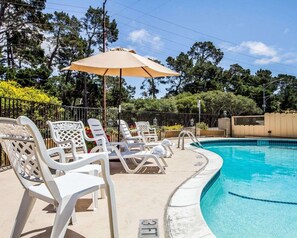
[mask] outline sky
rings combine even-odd
[[[134,49],[140,55],[160,60],[165,66],[167,56],[177,57],[182,52],[187,52],[195,42],[204,41],[212,41],[216,47],[224,51],[224,57],[219,66],[228,69],[233,64],[238,64],[246,69],[250,69],[252,74],[261,69],[269,69],[274,75],[287,74],[297,76],[297,30],[296,26],[297,20],[297,0],[291,0],[163,0],[107,0],[106,9],[111,19],[115,19],[118,25],[119,33],[119,40],[108,47],[110,48],[121,47]],[[75,0],[48,0],[46,12],[63,11],[79,18],[83,17],[89,6],[96,7],[102,7],[103,0],[94,1],[90,0],[79,1]],[[140,88],[143,78],[126,78],[127,83],[137,88],[135,98],[142,97]],[[159,86],[160,92],[157,96],[159,98],[165,95],[167,85]]]

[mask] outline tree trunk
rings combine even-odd
[[[4,20],[4,16],[5,10],[7,7],[7,3],[1,3],[0,6],[0,27],[2,27]]]
[[[49,60],[48,64],[48,68],[51,69],[52,69],[52,63],[55,56],[59,47],[60,35],[61,28],[59,26],[59,29],[57,35],[56,45],[53,52],[52,53]]]

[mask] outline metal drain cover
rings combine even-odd
[[[139,223],[139,227],[138,238],[157,238],[159,237],[158,220],[159,219],[141,219]]]

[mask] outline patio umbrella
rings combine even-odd
[[[141,77],[152,78],[156,77],[177,76],[180,74],[155,62],[147,58],[141,56],[137,54],[134,50],[130,50],[123,48],[116,48],[109,51],[79,60],[71,63],[71,65],[62,70],[74,70],[96,74],[104,76],[119,76],[120,93],[122,90],[122,76]],[[120,120],[121,106],[121,92],[119,98],[119,107],[118,120]],[[118,128],[118,134],[119,132],[119,126]]]

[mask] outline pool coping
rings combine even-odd
[[[187,144],[184,149],[189,149],[197,153],[197,157],[201,156],[205,158],[207,162],[201,169],[190,178],[188,179],[177,188],[169,200],[166,210],[165,216],[166,236],[172,238],[187,237],[206,238],[215,237],[205,221],[202,214],[200,206],[200,201],[209,183],[219,172],[223,164],[222,158],[218,155],[210,151]]]

